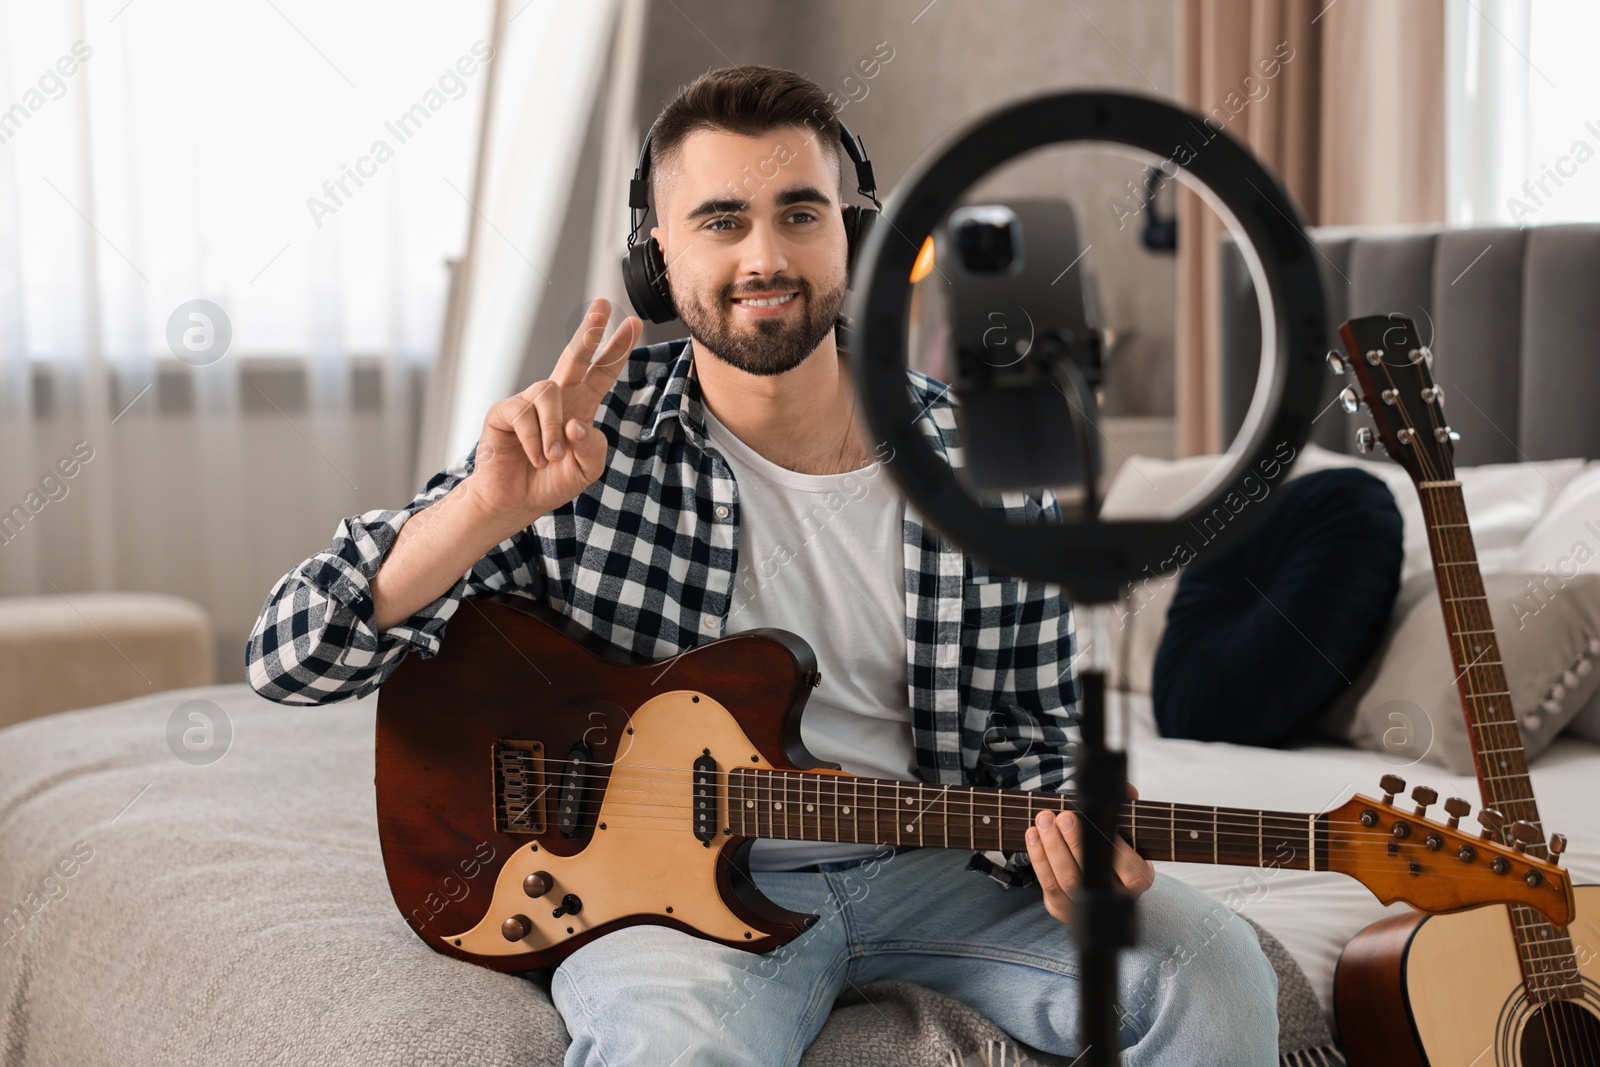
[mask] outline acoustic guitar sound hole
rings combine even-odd
[[[1600,1065],[1600,1020],[1581,1002],[1555,1000],[1541,1006],[1530,1015],[1524,1026],[1519,1044],[1519,1063],[1525,1067],[1574,1067],[1578,1065]]]

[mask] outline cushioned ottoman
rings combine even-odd
[[[212,630],[208,615],[199,605],[178,596],[138,592],[71,592],[46,596],[0,598],[0,702],[0,727],[38,716],[181,688],[211,684],[215,679]]]

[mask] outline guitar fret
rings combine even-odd
[[[949,784],[943,786],[943,794],[942,799],[944,807],[943,815],[944,841],[944,848],[949,849],[949,824],[950,820],[949,807]]]
[[[802,779],[802,803],[803,811],[807,814],[816,814],[821,802],[820,797],[820,779],[815,779],[811,782],[816,799],[809,803],[804,801],[804,787],[805,779]],[[817,836],[813,838],[808,836],[808,840],[822,841],[820,830],[820,817],[817,821]]]

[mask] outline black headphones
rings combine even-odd
[[[643,242],[636,242],[649,208],[648,198],[651,139],[655,128],[653,124],[645,140],[630,188],[629,199],[632,230],[627,240],[628,250],[621,264],[626,289],[634,309],[642,317],[658,324],[677,318],[677,313],[666,278],[666,266],[659,244],[647,235]],[[876,198],[872,165],[858,139],[840,122],[840,137],[846,153],[855,166],[859,194],[873,201],[873,209],[850,204],[841,208],[847,239],[847,270],[852,270],[856,253],[883,207]]]

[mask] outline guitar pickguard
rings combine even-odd
[[[571,856],[558,856],[531,842],[509,856],[497,877],[488,911],[476,926],[444,937],[451,945],[482,956],[513,956],[544,950],[602,926],[637,916],[650,916],[653,922],[677,920],[711,938],[761,951],[775,934],[734,914],[719,892],[719,865],[730,866],[735,840],[722,831],[729,826],[726,789],[716,788],[715,840],[708,844],[694,836],[693,767],[708,752],[723,776],[731,766],[773,769],[726,709],[705,693],[679,689],[653,697],[634,711],[610,772],[594,832],[585,849]],[[523,891],[526,877],[542,870],[551,878],[551,888],[533,899]],[[510,917],[523,917],[532,927],[524,938],[510,942],[502,932],[502,924]],[[568,893],[576,895],[582,905],[576,913],[553,916]],[[747,877],[737,870],[729,872],[734,879]]]

